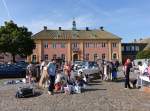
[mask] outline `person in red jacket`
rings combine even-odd
[[[127,59],[124,65],[125,75],[125,88],[128,88],[126,87],[131,88],[130,83],[129,85],[130,78],[129,77],[130,69],[132,68],[132,64],[130,59]]]

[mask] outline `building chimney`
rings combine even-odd
[[[47,26],[44,26],[44,30],[47,30]]]
[[[140,42],[141,41],[144,39],[140,38]]]
[[[89,31],[89,27],[86,27],[86,31]]]
[[[104,31],[104,27],[102,25],[100,28],[101,31]]]
[[[60,32],[62,30],[60,26],[59,29]]]

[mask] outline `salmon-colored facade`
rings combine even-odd
[[[98,58],[108,60],[117,59],[121,62],[122,59],[121,54],[121,38],[111,33],[106,31],[101,27],[100,29],[94,30],[89,30],[87,27],[86,30],[77,30],[75,26],[74,25],[75,21],[74,20],[72,30],[62,30],[60,26],[58,30],[48,30],[47,27],[44,27],[44,30],[41,31],[34,35],[33,38],[34,39],[36,44],[36,48],[33,50],[33,54],[29,57],[28,56],[28,61],[40,62],[40,60],[50,60],[54,58],[60,58],[64,59],[68,61],[83,60],[90,60],[92,61],[98,59]]]

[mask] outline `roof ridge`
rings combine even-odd
[[[43,30],[33,35],[33,38],[38,39],[116,39],[114,40],[119,39],[119,40],[122,39],[118,36],[110,32],[106,31],[98,30],[99,29],[96,29],[92,30],[75,30],[77,31],[69,30]],[[60,36],[58,38],[58,32]],[[77,34],[77,36],[74,36],[74,34]],[[62,33],[59,33],[60,32]]]

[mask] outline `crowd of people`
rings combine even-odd
[[[113,80],[111,81],[117,80],[117,76],[118,68],[120,64],[119,65],[119,61],[115,60],[109,61],[101,60],[96,62],[100,63],[99,64],[100,72],[102,81],[103,80]]]
[[[72,69],[73,69],[71,64],[69,63],[71,62],[65,62],[64,66],[63,64],[63,68],[62,70],[60,66],[58,69],[55,58],[54,60],[53,58],[50,62],[46,61],[41,61],[40,68],[40,72],[39,87],[44,88],[48,88],[48,94],[51,95],[53,94],[54,90],[66,93],[81,93],[81,90],[85,87],[87,83],[86,84],[86,79],[84,79],[84,75],[82,74],[74,75],[74,73],[72,73]],[[27,67],[27,72],[28,70],[27,76],[28,77],[26,77],[29,83],[33,82],[32,81],[33,75],[33,65],[31,64],[30,63]]]
[[[37,80],[39,83],[39,87],[44,88],[48,88],[48,94],[51,95],[53,94],[54,90],[57,91],[68,93],[81,93],[81,89],[85,87],[87,84],[87,79],[86,75],[82,74],[83,73],[75,75],[73,72],[73,68],[70,62],[65,62],[65,64],[60,67],[57,67],[56,60],[54,59],[53,58],[50,62],[46,61],[40,61],[42,62],[35,67],[31,62],[27,67],[27,74],[26,79],[28,83],[31,83],[32,81]],[[118,73],[117,75],[119,65],[120,65],[118,61],[101,61],[101,63],[99,63],[100,75],[100,76],[102,80],[109,80],[116,81]],[[128,58],[123,66],[123,70],[125,79],[125,89],[127,88],[131,89],[132,88],[130,82],[130,76],[131,68],[133,68],[133,62],[129,59]],[[138,65],[138,69],[140,73],[141,74],[137,75],[137,78],[134,84],[137,84],[138,86],[140,80],[139,76],[142,75],[146,75],[150,76],[150,61],[148,64],[142,63],[144,64],[140,63]],[[36,77],[36,79],[34,78],[32,77]],[[36,72],[36,76],[35,74]],[[97,62],[98,64],[98,61]]]
[[[148,63],[144,62],[145,63],[139,62],[138,65],[139,74],[137,76],[137,86],[141,86],[142,85],[141,82],[142,81],[140,77],[140,76],[144,76],[148,78],[149,78],[150,81],[150,62],[149,60]],[[144,81],[143,80],[143,82],[144,82]]]
[[[150,62],[149,60],[146,64],[146,61],[142,63],[141,61],[139,62],[138,63],[136,67],[135,66],[134,62],[129,59],[127,59],[125,63],[123,68],[125,76],[125,88],[129,88],[130,90],[133,86],[134,87],[138,88],[141,87],[141,81],[140,76],[145,76],[149,78],[150,81]],[[136,77],[137,76],[135,80],[134,79],[133,83],[134,84],[130,84],[130,73],[132,68],[134,74],[135,73],[136,73]],[[138,73],[134,71],[137,70],[138,72]],[[132,87],[130,86],[132,85]]]

